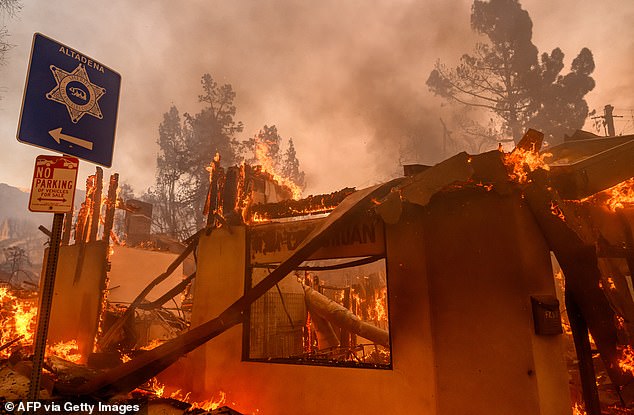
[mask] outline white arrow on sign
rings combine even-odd
[[[59,144],[61,140],[67,141],[87,149],[92,150],[93,148],[93,143],[89,141],[68,135],[61,133],[62,127],[49,131],[49,133],[54,140]]]

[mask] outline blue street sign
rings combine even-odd
[[[108,167],[112,165],[115,132],[121,77],[118,73],[89,57],[37,32],[34,36],[17,136],[18,141],[73,156]]]

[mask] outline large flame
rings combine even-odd
[[[46,348],[49,355],[54,355],[59,357],[63,359],[74,363],[78,363],[82,357],[79,352],[79,348],[78,344],[76,340],[71,340],[67,342],[60,342]]]
[[[0,321],[2,328],[0,339],[0,346],[5,345],[12,341],[16,341],[14,345],[26,345],[32,343],[36,325],[37,307],[32,299],[24,299],[16,297],[7,287],[0,287]],[[10,353],[10,348],[6,348],[0,351],[0,357],[9,357]]]
[[[290,179],[284,176],[277,171],[276,163],[270,156],[270,143],[265,140],[260,139],[256,137],[254,151],[256,163],[261,166],[263,172],[270,174],[277,183],[286,187],[291,191],[293,199],[298,200],[301,198],[302,192],[300,187]]]
[[[0,347],[8,344],[12,342],[12,346],[28,346],[33,343],[37,320],[37,314],[38,308],[35,304],[35,298],[21,298],[16,295],[6,287],[0,287],[0,324],[2,328],[0,339]],[[76,363],[82,358],[78,351],[78,343],[74,340],[66,342],[60,342],[46,347],[47,355],[54,355],[66,360]],[[0,351],[0,358],[8,358],[15,347],[8,347]]]

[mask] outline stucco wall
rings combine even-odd
[[[242,361],[242,327],[238,325],[189,355],[191,386],[199,397],[209,397],[222,391],[227,394],[227,403],[244,413],[273,414],[401,414],[454,415],[480,414],[559,415],[571,412],[561,336],[538,336],[534,334],[530,301],[530,295],[555,295],[548,250],[529,212],[515,195],[505,197],[479,190],[457,192],[434,198],[428,207],[406,205],[399,223],[386,226],[387,270],[393,369],[383,370],[263,363]],[[193,315],[194,326],[216,316],[244,293],[247,234],[242,226],[230,230],[220,229],[201,239]]]

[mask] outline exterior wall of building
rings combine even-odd
[[[109,273],[109,289],[108,300],[112,303],[121,303],[126,305],[132,302],[136,297],[148,284],[165,271],[172,262],[176,259],[177,255],[173,253],[120,246],[115,246],[111,258],[111,267]],[[183,265],[180,265],[172,274],[154,288],[146,298],[150,301],[154,301],[181,282],[183,278]],[[181,296],[177,295],[174,299],[180,307],[181,304]],[[166,304],[168,308],[174,304],[170,301]]]
[[[376,414],[389,413],[411,413],[431,415],[478,414],[558,415],[571,413],[566,369],[561,336],[541,336],[534,333],[530,295],[555,295],[549,252],[529,212],[516,196],[501,196],[483,191],[449,193],[435,198],[426,208],[406,204],[399,222],[385,227],[390,324],[393,369],[385,370],[268,363],[242,361],[243,327],[234,327],[189,355],[188,362],[191,373],[191,385],[197,398],[210,398],[224,392],[228,404],[244,413],[321,415],[348,413]],[[247,231],[242,227],[218,229],[200,240],[192,322],[194,326],[216,316],[243,294],[248,250]]]
[[[437,386],[436,401],[438,414],[530,414],[551,415],[571,413],[562,335],[537,335],[533,324],[531,296],[556,296],[548,247],[535,224],[529,211],[515,195],[503,197],[492,192],[464,191],[439,195],[424,210],[425,255],[427,266],[433,347]]]
[[[76,340],[79,346],[80,352],[84,361],[92,351],[93,344],[99,321],[99,315],[102,303],[102,292],[105,287],[107,244],[101,240],[80,245],[61,246],[55,282],[48,336],[48,344]]]

